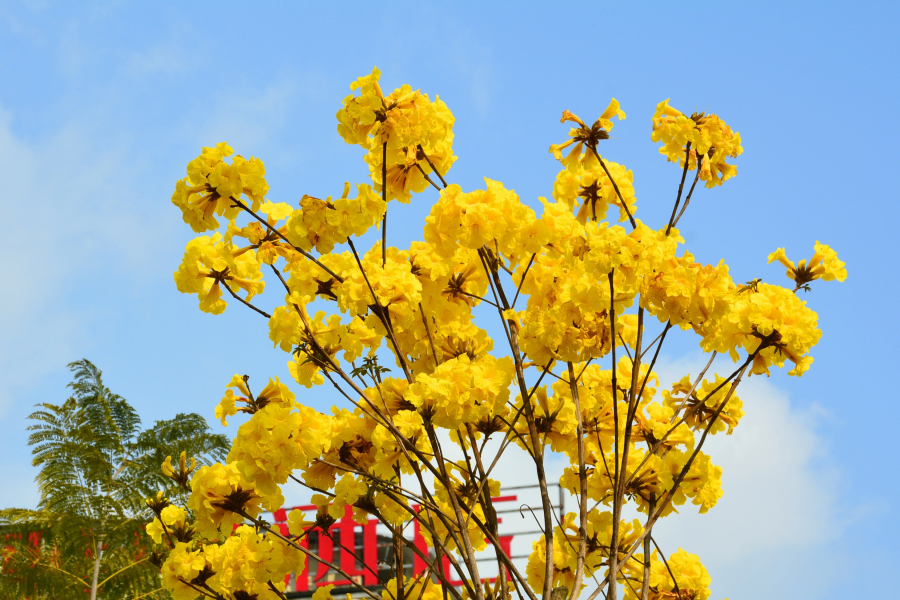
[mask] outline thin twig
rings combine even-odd
[[[429,165],[436,174],[437,174],[444,186],[445,189],[448,185],[441,173],[437,170],[432,162],[425,152],[420,143],[417,146],[418,151],[422,152],[422,154]]]
[[[516,303],[520,293],[526,277],[531,267],[536,256],[536,253],[532,254],[532,255],[519,283],[512,305],[512,308],[515,308]]]
[[[382,248],[383,268],[386,266],[386,256],[387,212],[387,184],[387,140],[383,144],[382,184],[382,197],[385,207],[385,212],[383,217],[382,230]]]
[[[636,229],[636,223],[627,205],[622,196],[616,183],[605,164],[605,163],[598,153],[595,146],[589,146],[593,152],[613,186],[616,193],[620,201],[622,207],[625,211],[633,228]],[[611,600],[615,600],[615,596],[613,596]]]
[[[232,296],[237,300],[266,318],[270,320],[271,315],[254,306],[245,300],[239,297],[228,285],[223,283],[221,287],[225,287]]]
[[[419,170],[426,181],[433,186],[436,190],[440,191],[441,189],[425,172],[418,161],[417,161],[416,166]]]
[[[678,415],[690,399],[691,396],[704,377],[717,355],[717,351],[713,351],[709,361],[695,380],[691,388],[687,393],[683,401],[674,412],[672,417],[670,420],[670,424],[675,421]]]
[[[619,465],[619,429],[617,399],[617,367],[615,349],[616,322],[614,280],[615,268],[608,275],[611,296],[610,303],[611,352],[612,364],[612,398],[614,422],[614,470],[613,489],[618,491],[620,474]],[[620,506],[618,493],[613,494],[613,518],[609,557],[609,569],[612,574],[617,573],[618,561],[618,543]],[[617,594],[616,579],[614,575],[610,579],[607,595],[608,600],[616,600]]]
[[[682,176],[677,195],[676,203],[673,207],[672,214],[668,222],[665,235],[668,236],[672,227],[680,202],[687,171],[688,171],[690,154],[691,142],[689,141],[686,146],[685,151],[685,162]],[[699,168],[698,173],[699,175]]]
[[[584,366],[579,373],[575,380],[577,384],[586,370],[590,365],[594,359],[592,356],[585,364]]]
[[[697,168],[697,172],[688,194],[683,205],[681,210],[673,223],[673,227],[677,226],[678,222],[679,222],[681,217],[684,213],[689,203],[693,193],[695,187],[699,178],[700,173],[703,159],[702,154],[698,158]]]
[[[428,324],[426,316],[425,316],[421,302],[418,305],[419,311],[423,322],[433,355],[437,367],[441,364],[437,354],[434,342]]]
[[[653,544],[656,548],[660,555],[669,573],[672,578],[677,597],[681,597],[680,589],[678,585],[677,581],[672,570],[671,569],[663,552],[652,535],[646,536],[651,540]]]
[[[653,348],[654,344],[660,339],[665,331],[665,330],[656,336],[653,341],[652,340],[645,350],[641,353],[641,357],[642,357]],[[672,326],[670,320],[666,325],[666,329]]]
[[[281,591],[280,592],[270,579],[267,583],[268,587],[283,600],[286,600],[286,597]]]
[[[614,492],[619,498],[618,502],[620,509],[624,501],[624,475],[627,469],[628,459],[631,442],[630,443],[634,419],[641,395],[637,393],[637,384],[639,376],[640,366],[639,356],[641,351],[644,309],[640,308],[638,312],[638,328],[635,350],[635,354],[638,358],[632,364],[632,377],[629,388],[629,403],[626,417],[624,437],[622,451],[622,475],[619,479],[618,486]]]
[[[652,359],[647,373],[644,378],[640,389],[637,395],[638,400],[642,397],[648,380],[652,372],[653,367],[654,367],[658,357],[667,332],[672,326],[670,321],[660,336],[662,336]],[[639,356],[639,360],[643,353],[637,353]]]
[[[578,528],[579,536],[579,544],[576,562],[575,576],[572,594],[573,599],[577,599],[581,591],[586,551],[587,535],[586,531],[587,515],[587,472],[585,461],[584,428],[577,383],[572,362],[568,361],[568,368],[570,389],[575,407],[575,411],[577,418],[577,449],[579,473],[579,524]]]
[[[499,308],[497,304],[485,298],[466,292],[460,289],[459,292],[466,296],[473,298]]]
[[[653,538],[649,535],[645,537],[643,544],[644,554],[641,594],[640,595],[641,600],[649,600],[649,583],[651,567],[650,540]],[[655,508],[656,498],[656,493],[651,491],[648,507],[648,521]],[[680,593],[678,597],[680,598]]]
[[[333,544],[337,544],[342,550],[347,552],[355,558],[358,562],[362,563],[364,568],[372,574],[373,574],[378,582],[383,584],[377,572],[372,569],[365,561],[362,557],[361,557],[352,549],[348,548],[340,541],[336,540],[330,530],[326,529],[321,529],[322,533],[330,539]],[[394,598],[393,594],[388,590],[390,596]]]

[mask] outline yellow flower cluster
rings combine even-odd
[[[232,526],[242,523],[245,517],[241,513],[256,517],[264,508],[272,510],[279,508],[283,499],[279,491],[277,497],[267,499],[264,506],[260,506],[262,499],[253,487],[242,474],[236,463],[230,463],[226,465],[218,464],[200,467],[191,480],[191,494],[188,504],[196,519],[196,526],[199,533],[209,539],[218,539],[220,535],[230,532]]]
[[[556,201],[564,203],[571,208],[580,203],[576,218],[583,225],[587,220],[604,221],[609,206],[619,206],[619,222],[627,221],[629,212],[633,215],[636,211],[636,203],[632,171],[617,163],[610,161],[605,162],[610,174],[609,176],[596,160],[586,160],[575,165],[572,169],[564,169],[559,172],[554,185],[553,196]],[[629,210],[627,212],[619,197],[619,192]],[[617,183],[618,193],[613,185],[613,181]]]
[[[477,250],[485,246],[504,255],[521,256],[536,252],[549,241],[550,233],[536,217],[534,211],[522,203],[514,192],[504,188],[502,183],[486,179],[486,189],[463,193],[459,185],[453,184],[442,191],[439,199],[426,219],[424,234],[425,240],[443,257],[453,256],[460,247]]]
[[[176,505],[170,505],[162,509],[160,516],[153,519],[145,528],[148,535],[158,544],[162,543],[163,538],[167,531],[183,527],[186,521],[187,513],[183,508]]]
[[[649,597],[655,600],[666,600],[680,598],[690,598],[696,600],[707,600],[711,594],[709,587],[711,583],[711,577],[697,555],[691,554],[680,548],[665,560],[661,559],[657,551],[653,552],[650,562],[650,574],[648,581],[650,592]],[[639,585],[625,586],[625,600],[637,600],[641,596],[635,591],[641,589]],[[643,571],[635,572],[635,581],[639,584],[643,582]],[[643,554],[637,554],[638,558],[643,560]]]
[[[553,587],[573,588],[580,537],[575,513],[567,513],[562,523],[555,527],[552,536],[553,554],[551,558],[553,565]],[[594,509],[588,512],[585,525],[587,551],[584,560],[585,575],[589,578],[596,575],[603,576],[603,565],[608,562],[610,542],[613,538],[612,522],[614,517],[610,511],[601,512]],[[529,585],[535,590],[541,590],[544,584],[546,555],[545,536],[532,543],[533,551],[530,555],[526,570]],[[629,522],[623,521],[618,532],[619,548],[627,547],[642,530],[639,520],[635,519]],[[624,576],[634,578],[640,572],[630,563]]]
[[[787,258],[784,248],[780,248],[769,255],[768,262],[770,263],[776,260],[787,267],[787,276],[796,282],[796,289],[809,289],[808,285],[812,280],[820,279],[827,281],[844,281],[847,275],[844,262],[839,260],[835,251],[826,245],[820,244],[817,240],[815,244],[814,255],[809,261],[802,260],[797,264]]]
[[[177,288],[182,293],[197,294],[201,311],[219,315],[225,310],[227,303],[222,297],[222,286],[226,287],[230,293],[236,295],[242,290],[247,293],[243,299],[246,303],[265,290],[260,267],[254,254],[242,249],[237,249],[222,240],[222,236],[218,232],[211,237],[201,236],[188,243],[181,265],[174,275]]]
[[[194,231],[199,233],[217,229],[219,225],[216,215],[232,220],[240,211],[234,204],[244,196],[249,199],[252,209],[256,210],[268,191],[268,185],[265,179],[265,169],[261,160],[254,158],[247,160],[237,154],[230,165],[223,160],[234,152],[227,143],[221,142],[214,147],[204,148],[201,155],[189,163],[187,169],[188,177],[177,182],[172,201],[182,212],[184,222],[190,225]]]
[[[437,96],[433,102],[428,96],[405,85],[384,97],[379,85],[380,71],[375,67],[371,74],[360,78],[350,86],[352,91],[359,90],[359,95],[349,95],[344,100],[342,109],[337,112],[338,132],[347,143],[360,145],[368,151],[365,160],[369,167],[375,190],[381,192],[385,167],[387,175],[387,198],[409,203],[412,192],[422,192],[430,185],[425,177],[435,172],[445,175],[456,159],[452,151],[454,117],[445,104]]]
[[[282,404],[269,404],[254,414],[249,421],[240,426],[227,460],[236,466],[262,497],[280,497],[280,485],[284,484],[295,470],[306,467],[312,459],[322,454],[329,446],[330,424],[327,418],[309,407],[291,402],[294,406]]]
[[[704,380],[695,390],[691,384],[690,377],[686,376],[672,386],[672,391],[663,390],[664,405],[672,415],[684,411],[684,423],[693,430],[702,430],[708,426],[713,415],[719,413],[709,432],[713,435],[727,429],[727,436],[731,434],[744,415],[742,400],[731,391],[727,379],[716,374],[714,380]],[[727,404],[722,408],[722,404],[727,399]]]
[[[300,200],[300,209],[291,212],[285,226],[287,237],[291,243],[309,252],[314,248],[321,253],[330,253],[337,244],[345,243],[350,235],[361,235],[376,223],[380,223],[385,213],[386,207],[381,197],[374,192],[371,186],[364,184],[357,185],[357,198],[348,198],[351,185],[347,181],[341,197],[333,201],[329,197],[323,200],[306,195]]]
[[[589,222],[583,227],[576,221],[569,210],[560,211],[560,204],[547,204],[543,220],[551,220],[558,235],[551,237],[551,247],[536,256],[521,289],[528,297],[528,306],[517,314],[522,324],[522,347],[530,358],[542,365],[553,359],[578,362],[603,356],[609,352],[613,339],[610,318],[610,286],[596,283],[602,281],[615,269],[614,282],[617,319],[616,345],[634,343],[636,332],[635,315],[622,315],[622,311],[632,304],[650,277],[659,275],[664,260],[674,254],[679,238],[652,230],[637,221],[637,226],[630,234],[620,227]]]
[[[668,105],[668,99],[658,104],[653,119],[653,130],[651,138],[654,142],[662,142],[660,153],[666,155],[669,162],[675,162],[683,167],[686,155],[686,145],[691,143],[688,170],[696,170],[698,161],[701,161],[699,177],[709,189],[718,185],[737,174],[736,167],[725,162],[728,157],[734,158],[743,153],[740,134],[733,132],[718,116],[695,113],[689,117]]]
[[[465,423],[474,423],[490,415],[505,415],[513,369],[510,357],[495,358],[489,355],[484,355],[473,360],[464,354],[443,363],[430,374],[420,373],[405,395],[405,399],[438,427],[455,430]]]
[[[441,586],[433,582],[431,578],[418,577],[413,579],[407,579],[403,590],[405,598],[412,598],[426,600],[440,600],[442,596]],[[398,586],[396,577],[386,582],[381,596],[383,600],[392,600],[398,597]],[[315,600],[328,600],[325,598],[315,598]],[[464,600],[472,600],[466,599],[463,595]]]
[[[179,542],[174,546],[161,569],[161,580],[163,588],[171,593],[173,600],[194,600],[202,595],[192,584],[204,582],[212,575],[212,570],[201,548],[196,548],[194,544]]]
[[[597,141],[609,139],[609,133],[615,124],[610,120],[614,117],[623,121],[627,116],[616,99],[612,99],[610,103],[597,120],[589,127],[578,117],[569,111],[564,111],[560,120],[561,123],[572,122],[579,126],[571,128],[568,135],[570,139],[562,144],[552,144],[549,151],[568,169],[575,169],[582,160],[591,160],[590,153],[586,152],[585,148],[596,148]],[[564,158],[561,152],[571,146],[568,152]]]
[[[290,408],[295,405],[293,392],[276,377],[274,381],[270,379],[268,383],[255,398],[251,394],[247,383],[248,377],[235,374],[227,387],[225,394],[216,409],[215,414],[221,421],[223,426],[227,426],[226,417],[235,415],[239,412],[253,414],[270,404],[275,404]],[[238,408],[236,403],[241,403],[246,406]],[[234,390],[238,391],[241,395],[236,395]]]
[[[638,512],[648,513],[651,495],[661,496],[673,489],[675,479],[687,464],[691,452],[672,450],[666,453],[662,458],[639,449],[633,449],[629,454],[629,461],[622,474],[626,481],[626,496],[633,501]],[[714,506],[723,494],[721,486],[721,468],[711,464],[709,455],[699,452],[680,486],[673,495],[672,504],[678,506],[691,499],[693,504],[699,506],[699,512],[704,513]],[[591,501],[610,505],[613,497],[612,459],[609,464],[594,464],[588,472],[587,483],[588,497]],[[572,494],[577,494],[579,489],[578,467],[567,467],[560,479],[560,484]],[[669,514],[675,508],[671,507],[662,513]]]
[[[669,257],[663,268],[647,280],[642,295],[642,305],[662,322],[668,321],[684,329],[693,328],[699,335],[704,335],[709,326],[713,326],[731,309],[737,290],[729,274],[727,265],[722,261],[716,266],[699,264],[688,251],[682,257]]]
[[[256,598],[260,600],[279,600],[284,589],[284,578],[290,573],[302,569],[305,557],[274,536],[262,536],[249,526],[242,526],[220,544],[177,543],[162,567],[162,584],[175,600],[191,600],[207,596],[202,587],[216,590],[225,597],[242,598]]]
[[[743,289],[734,300],[730,311],[723,316],[713,331],[701,340],[704,351],[728,352],[736,362],[739,357],[738,349],[743,349],[753,356],[752,374],[768,373],[771,366],[783,366],[787,358],[795,365],[788,375],[802,375],[814,361],[807,353],[819,340],[821,333],[817,326],[817,315],[791,291],[782,287],[759,283],[751,289]]]

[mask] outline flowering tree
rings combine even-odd
[[[669,221],[654,229],[638,219],[632,172],[598,152],[623,112],[615,99],[591,126],[566,110],[561,121],[574,123],[567,142],[549,148],[562,167],[540,217],[500,182],[486,180],[486,189],[464,192],[447,174],[453,164],[453,115],[444,103],[406,85],[384,96],[377,69],[354,82],[337,115],[339,135],[364,150],[372,184],[346,185],[339,199],[303,196],[298,207],[268,201],[263,161],[236,155],[222,142],[190,162],[171,199],[195,233],[216,232],[191,240],[175,277],[179,291],[198,295],[200,310],[220,315],[232,299],[267,319],[270,340],[287,354],[289,374],[304,387],[333,385],[352,406],[323,414],[299,403],[277,376],[254,395],[246,377],[234,376],[215,412],[223,421],[241,411],[251,417],[240,426],[225,464],[164,470],[191,493],[185,508],[158,497],[150,502],[158,517],[147,530],[171,552],[162,567],[163,584],[177,598],[284,598],[284,578],[311,556],[353,581],[361,593],[375,599],[379,595],[301,543],[313,529],[324,535],[348,507],[361,524],[374,517],[392,533],[397,561],[382,598],[468,599],[598,597],[706,599],[710,578],[698,557],[681,550],[665,556],[653,541],[654,525],[689,500],[705,513],[721,498],[721,470],[702,449],[710,435],[731,434],[745,412],[735,391],[743,379],[789,363],[791,375],[801,376],[814,361],[809,353],[820,337],[816,315],[797,294],[815,280],[843,280],[847,274],[833,250],[817,243],[812,259],[793,264],[781,248],[768,257],[787,266],[791,287],[755,281],[735,285],[725,264],[701,265],[685,250],[677,227],[700,181],[712,190],[737,174],[728,161],[742,154],[740,138],[716,114],[683,114],[662,101],[652,119],[652,138],[681,175]],[[502,549],[492,500],[502,489],[492,470],[512,445],[527,453],[541,494],[544,535],[535,543],[524,572]],[[665,341],[677,329],[696,334],[709,364],[661,392],[653,369]],[[431,185],[441,193],[424,226],[424,238],[405,249],[388,246],[388,202],[407,202]],[[287,536],[259,516],[283,507],[282,485],[291,480],[312,489],[318,510],[314,522],[293,510]],[[570,463],[558,483],[577,498],[577,509],[555,522],[544,464],[549,452],[565,454]],[[264,289],[263,273],[285,301],[270,314],[252,303]],[[503,332],[498,347],[472,311],[486,303]],[[403,546],[427,565],[426,573],[412,578],[402,569]],[[480,552],[496,558],[499,574],[492,584],[479,573]],[[360,254],[353,239],[380,225],[381,241]],[[377,360],[389,353],[403,376],[392,378]],[[412,541],[409,524],[416,521],[429,548],[426,553]],[[610,207],[617,209],[620,226],[606,222]],[[717,357],[724,373],[708,376]],[[623,519],[625,509],[644,518]]]

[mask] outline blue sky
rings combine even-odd
[[[783,267],[765,264],[768,253],[784,245],[790,257],[807,258],[816,239],[836,249],[850,272],[845,284],[819,283],[804,298],[818,312],[823,333],[811,371],[799,381],[780,372],[751,385],[745,407],[757,424],[731,441],[752,451],[721,450],[748,475],[726,474],[724,498],[695,544],[724,552],[700,556],[710,565],[716,598],[783,597],[835,598],[877,592],[882,570],[900,564],[897,518],[898,468],[888,456],[899,415],[892,386],[898,327],[890,312],[899,286],[887,268],[898,216],[896,183],[898,8],[890,3],[565,3],[274,3],[259,9],[236,3],[4,2],[0,7],[0,200],[6,222],[0,242],[5,274],[0,304],[0,420],[4,478],[0,506],[32,506],[37,500],[25,428],[34,403],[66,399],[67,363],[85,356],[103,368],[108,386],[134,403],[147,424],[182,410],[209,417],[232,373],[248,373],[256,381],[287,374],[282,353],[273,351],[258,316],[230,309],[220,318],[199,313],[195,299],[178,294],[171,278],[191,233],[169,201],[174,184],[200,148],[226,139],[241,154],[261,157],[267,166],[271,200],[295,203],[303,194],[339,195],[344,181],[364,182],[367,172],[358,150],[339,139],[333,117],[352,80],[378,66],[386,89],[406,83],[445,100],[456,115],[456,163],[449,176],[468,190],[482,187],[484,176],[501,181],[531,204],[550,193],[558,167],[546,149],[566,137],[558,116],[564,108],[592,121],[615,96],[628,114],[604,148],[606,155],[634,170],[639,217],[652,224],[664,223],[671,209],[679,174],[650,141],[650,119],[656,103],[667,98],[682,111],[714,111],[742,135],[745,152],[737,161],[738,176],[719,189],[698,191],[682,223],[688,248],[704,263],[726,259],[735,280],[783,281]],[[430,191],[391,214],[392,242],[401,247],[417,237],[434,196]],[[696,339],[683,335],[666,348],[665,369],[697,369]],[[300,400],[323,409],[335,400],[327,389],[301,393]]]

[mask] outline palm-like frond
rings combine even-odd
[[[56,598],[81,596],[86,582],[90,582],[98,541],[104,545],[99,578],[103,598],[119,598],[144,594],[159,587],[158,571],[146,561],[152,545],[142,529],[151,516],[143,501],[160,490],[180,494],[161,473],[160,466],[168,455],[176,457],[183,451],[203,465],[224,459],[230,444],[225,436],[211,433],[205,420],[197,414],[178,414],[174,419],[157,421],[152,428],[142,431],[140,418],[131,405],[104,385],[101,371],[89,361],[81,360],[68,365],[73,372],[72,395],[62,404],[43,403],[30,415],[29,438],[34,465],[41,469],[36,479],[41,495],[38,510],[12,509],[0,510],[0,537],[9,533],[13,552],[1,563],[0,597]],[[33,544],[36,534],[41,542]]]

